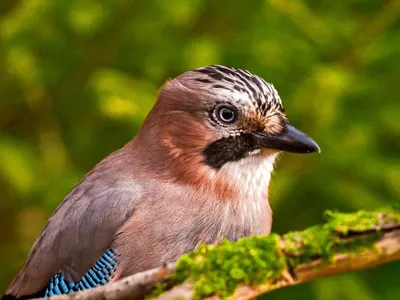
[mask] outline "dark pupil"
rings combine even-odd
[[[220,112],[220,116],[223,121],[226,122],[232,122],[234,119],[235,115],[233,111],[227,108],[222,108]]]

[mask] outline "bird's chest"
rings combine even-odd
[[[216,239],[219,240],[225,238],[231,240],[237,240],[243,237],[249,236],[253,234],[260,235],[269,233],[271,227],[272,217],[270,208],[267,199],[258,198],[260,199],[252,199],[252,201],[248,201],[248,199],[240,199],[240,202],[235,205],[228,205],[224,208],[221,211],[220,217],[215,228],[218,232]]]
[[[267,158],[259,156],[245,158],[241,161],[227,164],[221,171],[221,175],[238,191],[237,196],[229,200],[220,200],[215,218],[217,221],[214,230],[218,230],[217,239],[226,238],[230,240],[236,240],[242,237],[254,234],[269,234],[272,221],[272,214],[268,200],[268,191],[269,183],[273,166],[273,161],[275,157],[271,158]]]

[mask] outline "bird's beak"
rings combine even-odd
[[[261,148],[267,148],[290,152],[297,153],[305,153],[320,152],[320,149],[316,142],[309,137],[305,134],[289,124],[287,124],[285,129],[283,133],[279,134],[273,134],[259,133],[261,132],[254,133],[254,137],[256,138],[258,146]]]

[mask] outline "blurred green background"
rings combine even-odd
[[[129,141],[135,134],[154,101],[157,90],[165,80],[187,70],[210,64],[225,64],[247,69],[273,83],[280,93],[291,122],[314,138],[322,148],[322,154],[301,156],[285,153],[275,173],[270,198],[275,220],[273,230],[280,233],[321,222],[321,213],[328,208],[349,211],[366,208],[372,209],[400,199],[400,116],[399,112],[400,64],[400,1],[356,0],[331,1],[305,0],[202,1],[196,0],[143,1],[121,0],[98,1],[82,0],[78,1],[54,0],[31,1],[2,0],[0,6],[0,239],[0,292],[5,289],[24,261],[29,250],[48,217],[73,185],[100,160]],[[320,280],[268,294],[268,299],[360,299],[400,299],[399,262],[377,268]]]

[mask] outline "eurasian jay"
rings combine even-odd
[[[121,149],[111,154],[97,165],[72,189],[50,218],[34,244],[22,269],[8,288],[4,299],[23,299],[61,294],[87,289],[176,260],[183,254],[194,249],[201,243],[215,244],[224,239],[234,240],[251,235],[267,235],[271,230],[272,214],[268,199],[268,189],[274,162],[280,151],[307,153],[319,151],[318,145],[309,137],[289,124],[284,112],[281,100],[273,85],[245,70],[225,66],[213,65],[186,72],[174,79],[167,81],[160,91],[157,101],[145,120],[137,136]]]

